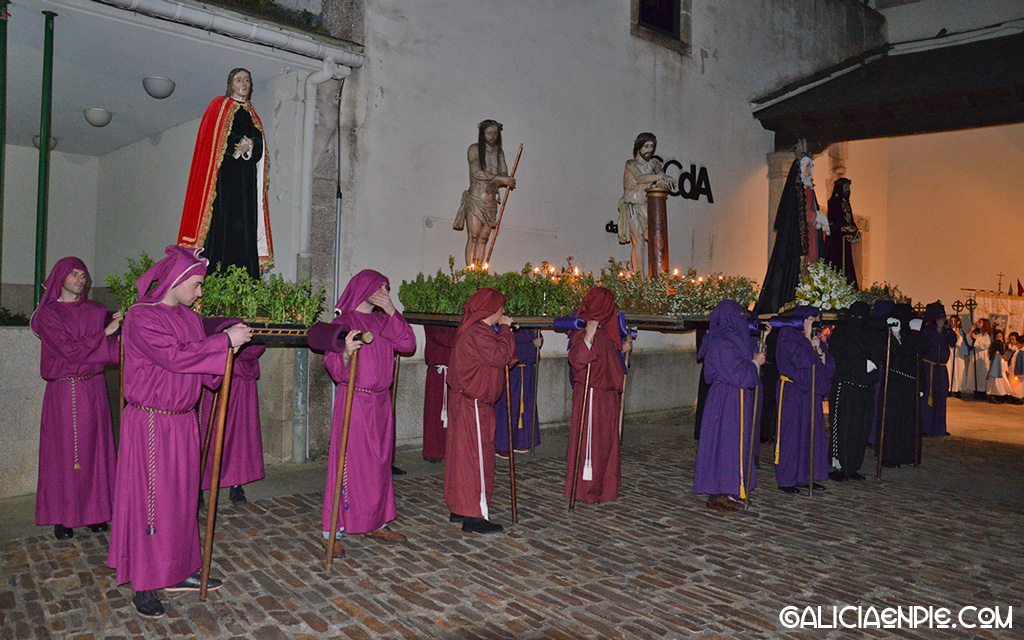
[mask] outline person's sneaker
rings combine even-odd
[[[183,592],[200,591],[201,583],[201,571],[197,571],[176,585],[170,587],[166,587],[164,591],[171,592]],[[207,591],[214,591],[224,586],[221,580],[212,577],[208,579]]]
[[[94,533],[105,532],[109,530],[109,526],[107,522],[98,523],[89,525],[88,524],[88,528]]]
[[[151,619],[161,618],[165,615],[162,603],[158,598],[154,590],[135,592],[132,598],[132,603],[141,617]]]
[[[74,533],[72,528],[68,528],[56,523],[54,526],[54,537],[58,540],[68,540],[73,538]]]
[[[502,525],[494,523],[482,518],[468,517],[463,521],[462,528],[462,532],[484,534],[499,533],[503,531]]]
[[[230,488],[229,495],[230,502],[234,506],[242,506],[248,503],[242,485],[235,485]]]

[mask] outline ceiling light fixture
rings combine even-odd
[[[98,128],[103,127],[110,123],[113,115],[110,111],[102,108],[88,108],[83,111],[84,119],[91,125]]]
[[[158,76],[152,76],[143,78],[143,85],[146,92],[152,97],[158,99],[162,99],[166,98],[172,94],[175,88],[175,82],[166,77]]]

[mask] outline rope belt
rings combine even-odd
[[[168,415],[182,415],[193,413],[193,410],[177,411],[162,410],[127,402],[127,406],[146,411],[148,415],[147,464],[147,526],[145,531],[146,535],[152,535],[156,533],[155,520],[155,510],[156,494],[155,486],[156,466],[155,414]]]
[[[933,406],[933,393],[935,373],[933,367],[941,365],[940,363],[927,360],[927,359],[922,358],[922,362],[926,363],[930,366],[929,371],[929,391],[927,403],[929,407]]]
[[[744,432],[745,412],[745,398],[744,389],[740,387],[740,426],[739,453],[740,497],[741,500],[746,500],[747,496],[747,488],[744,473],[746,466],[744,462],[744,444],[745,436]],[[756,411],[756,407],[753,409]]]
[[[440,417],[443,429],[447,429],[448,417],[448,411],[447,407],[448,403],[447,382],[447,375],[448,365],[434,365],[437,373],[443,375],[442,394],[442,404]]]
[[[786,382],[793,382],[793,380],[784,375],[780,375],[780,380],[778,404],[777,431],[776,439],[775,458],[774,464],[778,465],[780,457],[781,427],[781,419],[783,395]]]
[[[73,470],[81,470],[79,458],[79,448],[77,426],[77,395],[76,382],[90,379],[99,375],[99,373],[82,376],[73,376],[58,378],[54,381],[67,381],[71,382],[71,408],[72,420],[73,442]]]
[[[80,381],[89,379],[97,376],[100,374],[90,374],[92,375],[80,376],[64,377],[55,379],[55,381]]]

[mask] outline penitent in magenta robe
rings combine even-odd
[[[424,402],[422,455],[426,458],[444,459],[445,445],[448,424],[447,389],[447,375],[451,351],[457,328],[432,325],[424,325],[425,337],[424,356],[426,371]]]
[[[815,422],[814,445],[814,481],[828,481],[830,462],[828,455],[828,436],[822,403],[830,388],[835,366],[826,344],[822,342],[825,359],[823,363],[801,330],[790,328],[780,330],[776,357],[780,376],[778,388],[779,423],[775,458],[777,483],[781,488],[809,483],[811,435],[810,431],[812,402]],[[814,390],[811,389],[812,365],[814,366]]]
[[[156,304],[135,304],[128,312],[122,329],[125,354],[124,378],[126,406],[122,419],[108,565],[116,570],[118,584],[130,582],[135,591],[159,589],[179,583],[201,567],[201,553],[197,521],[200,456],[199,432],[195,409],[202,385],[215,386],[217,375],[223,374],[228,348],[228,335],[221,333],[206,337],[199,315],[188,307]]]
[[[506,366],[513,366],[516,362],[513,336],[508,326],[500,325],[497,333],[492,327],[478,321],[467,325],[455,339],[448,374],[448,405],[449,419],[446,445],[444,487],[445,500],[451,513],[471,517],[488,519],[490,502],[494,483],[494,445],[495,419],[493,407],[504,388],[504,371]]]
[[[258,358],[266,351],[266,346],[249,344],[240,349],[234,360],[225,424],[221,466],[220,487],[249,484],[265,477],[257,385],[260,374]],[[210,417],[217,409],[213,403],[215,394],[204,387],[199,412],[200,441],[201,447],[207,436],[207,430],[211,423]],[[210,434],[205,470],[201,488],[206,490],[210,489],[214,446],[213,434]]]
[[[573,405],[568,444],[567,470],[564,493],[566,498],[570,498],[573,473],[576,462],[588,364],[590,368],[586,415],[582,416],[583,438],[577,473],[577,499],[588,504],[617,500],[621,478],[621,457],[618,424],[624,379],[624,370],[618,346],[604,332],[598,331],[590,348],[585,344],[583,330],[577,330],[571,335],[568,357],[573,376]]]
[[[368,533],[377,530],[397,517],[392,476],[391,464],[395,433],[391,404],[390,389],[393,380],[395,352],[406,353],[416,349],[415,334],[397,310],[392,316],[379,312],[367,314],[352,310],[341,314],[332,322],[355,330],[372,332],[374,340],[359,351],[347,446],[342,498],[337,526],[350,534]],[[322,531],[329,531],[340,445],[349,368],[344,362],[343,352],[328,352],[324,358],[324,364],[337,386],[332,425],[332,433],[322,512]]]
[[[35,520],[37,525],[59,524],[71,528],[110,521],[116,456],[114,449],[109,402],[103,375],[104,366],[118,364],[118,340],[103,333],[111,315],[102,304],[86,300],[74,302],[52,302],[41,308],[33,320],[33,327],[42,340],[40,374],[47,381],[42,410]]]

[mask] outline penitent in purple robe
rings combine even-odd
[[[745,500],[747,492],[757,487],[754,466],[749,459],[752,433],[760,431],[755,421],[754,390],[759,384],[758,368],[753,360],[754,344],[750,336],[745,310],[733,300],[724,300],[712,311],[710,328],[698,353],[698,358],[703,360],[705,381],[710,385],[704,409],[694,475],[694,494],[728,495]]]
[[[352,278],[336,308],[343,312],[332,322],[355,330],[373,332],[373,342],[360,348],[352,404],[338,523],[339,529],[351,534],[367,533],[379,529],[397,517],[391,466],[395,432],[391,404],[390,389],[393,381],[395,353],[408,353],[416,349],[415,334],[399,312],[389,316],[385,313],[362,313],[353,309],[388,280],[372,270],[364,270]],[[333,415],[330,451],[325,484],[325,497],[322,510],[322,531],[329,531],[350,367],[344,363],[343,352],[328,352],[323,361],[332,379],[338,384]]]
[[[456,328],[431,325],[424,325],[425,334],[424,359],[426,367],[423,424],[423,441],[422,454],[424,458],[443,459],[445,455],[446,435],[448,426],[447,383],[448,366],[452,347],[455,338]]]
[[[201,554],[197,520],[200,451],[199,434],[195,409],[202,385],[215,386],[215,377],[224,372],[229,340],[223,332],[207,338],[199,315],[189,307],[139,303],[129,309],[122,329],[125,354],[124,387],[126,406],[123,414],[108,565],[117,571],[117,584],[131,582],[134,591],[158,589],[179,583],[201,567]]]
[[[951,348],[955,346],[957,337],[954,331],[946,326],[941,333],[934,326],[930,326],[921,333],[925,346],[925,352],[921,355],[920,372],[921,378],[920,387],[922,391],[920,417],[921,435],[934,437],[946,435],[946,417],[947,395],[949,388],[949,372],[945,364],[950,360]]]
[[[801,330],[793,328],[780,329],[776,356],[780,377],[777,390],[779,421],[775,460],[777,485],[781,487],[790,487],[809,483],[811,410],[813,405],[815,425],[814,442],[814,480],[819,481],[827,480],[829,471],[828,438],[822,403],[830,388],[835,366],[826,344],[822,342],[825,359],[823,363]],[[811,389],[812,364],[814,368],[814,390]]]
[[[540,444],[540,435],[535,394],[535,381],[537,373],[537,349],[533,341],[537,337],[533,330],[524,329],[513,333],[517,357],[520,362],[509,370],[509,382],[511,394],[511,407],[513,446],[516,451],[525,451]],[[503,388],[502,395],[494,406],[496,424],[495,435],[495,450],[508,453],[508,416],[506,395]]]
[[[108,395],[102,373],[105,365],[115,365],[118,361],[118,340],[103,333],[111,315],[102,304],[86,300],[74,302],[49,302],[33,316],[32,328],[42,340],[40,374],[47,381],[42,410],[35,520],[37,525],[61,525],[71,528],[109,521],[111,516],[111,498],[114,486],[115,455]]]
[[[225,423],[220,482],[221,487],[247,484],[265,478],[257,385],[260,374],[258,359],[267,349],[262,345],[245,345],[237,354],[234,361]],[[211,423],[210,417],[216,410],[213,400],[215,394],[204,387],[199,410],[199,419],[201,446],[207,436],[207,430]],[[210,489],[214,446],[212,433],[210,437],[201,488],[206,490]]]

